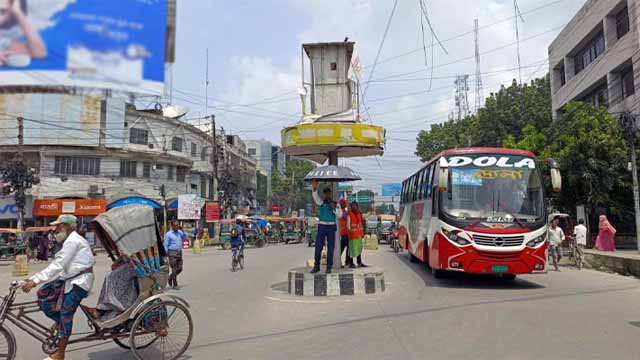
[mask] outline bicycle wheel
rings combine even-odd
[[[244,255],[239,255],[238,260],[239,265],[240,269],[244,269]]]
[[[162,359],[173,360],[179,358],[188,348],[192,339],[193,333],[193,324],[191,316],[187,308],[179,303],[171,301],[162,301],[149,307],[136,317],[129,342],[134,356],[137,360],[156,359]],[[150,339],[156,339],[149,344]]]
[[[12,360],[16,358],[17,347],[15,338],[12,332],[7,328],[1,325],[0,330],[0,359],[7,359]]]
[[[235,256],[232,259],[232,271],[235,272],[237,267],[237,260]]]

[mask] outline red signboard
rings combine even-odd
[[[272,205],[272,216],[279,216],[280,214],[280,209],[278,205]]]
[[[205,207],[206,218],[206,222],[216,222],[220,220],[220,206],[218,202],[206,202]]]
[[[106,211],[107,203],[105,199],[35,199],[33,206],[33,215],[40,217],[54,217],[64,213],[77,215],[78,216],[96,216]]]

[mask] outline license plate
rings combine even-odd
[[[492,272],[495,273],[506,273],[508,270],[508,266],[502,265],[496,265],[492,266]]]

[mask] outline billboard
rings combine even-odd
[[[205,204],[205,201],[196,194],[187,194],[183,195],[178,195],[178,220],[199,220],[201,217],[201,212],[202,208]]]
[[[118,91],[161,95],[163,90],[167,17],[167,0],[123,0],[115,1],[93,0],[0,0],[0,12],[8,15],[0,17],[0,77],[2,85],[47,86],[57,85],[96,88],[106,88]]]
[[[402,188],[402,187],[401,183],[388,183],[382,185],[382,196],[400,196]]]

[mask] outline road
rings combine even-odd
[[[640,359],[640,342],[631,341],[640,336],[640,283],[637,279],[587,270],[579,271],[566,267],[560,272],[519,277],[515,282],[506,282],[499,279],[458,276],[437,280],[421,265],[410,263],[406,254],[394,254],[386,247],[364,253],[365,261],[386,269],[387,292],[381,295],[331,298],[303,298],[289,296],[286,292],[287,269],[304,265],[312,251],[304,245],[281,245],[246,250],[246,270],[234,273],[229,271],[230,253],[208,248],[200,255],[186,254],[185,272],[180,279],[183,288],[177,292],[190,302],[195,326],[195,335],[186,359],[473,359]],[[109,343],[74,349],[70,354],[71,359],[132,359],[131,355]],[[13,327],[19,343],[18,359],[41,359],[40,346]],[[5,288],[11,279],[9,266],[0,267],[0,287]],[[103,255],[96,267],[103,274],[109,264]],[[85,321],[80,313],[76,318],[76,330],[83,331]],[[101,284],[100,279],[87,303],[93,305]]]

